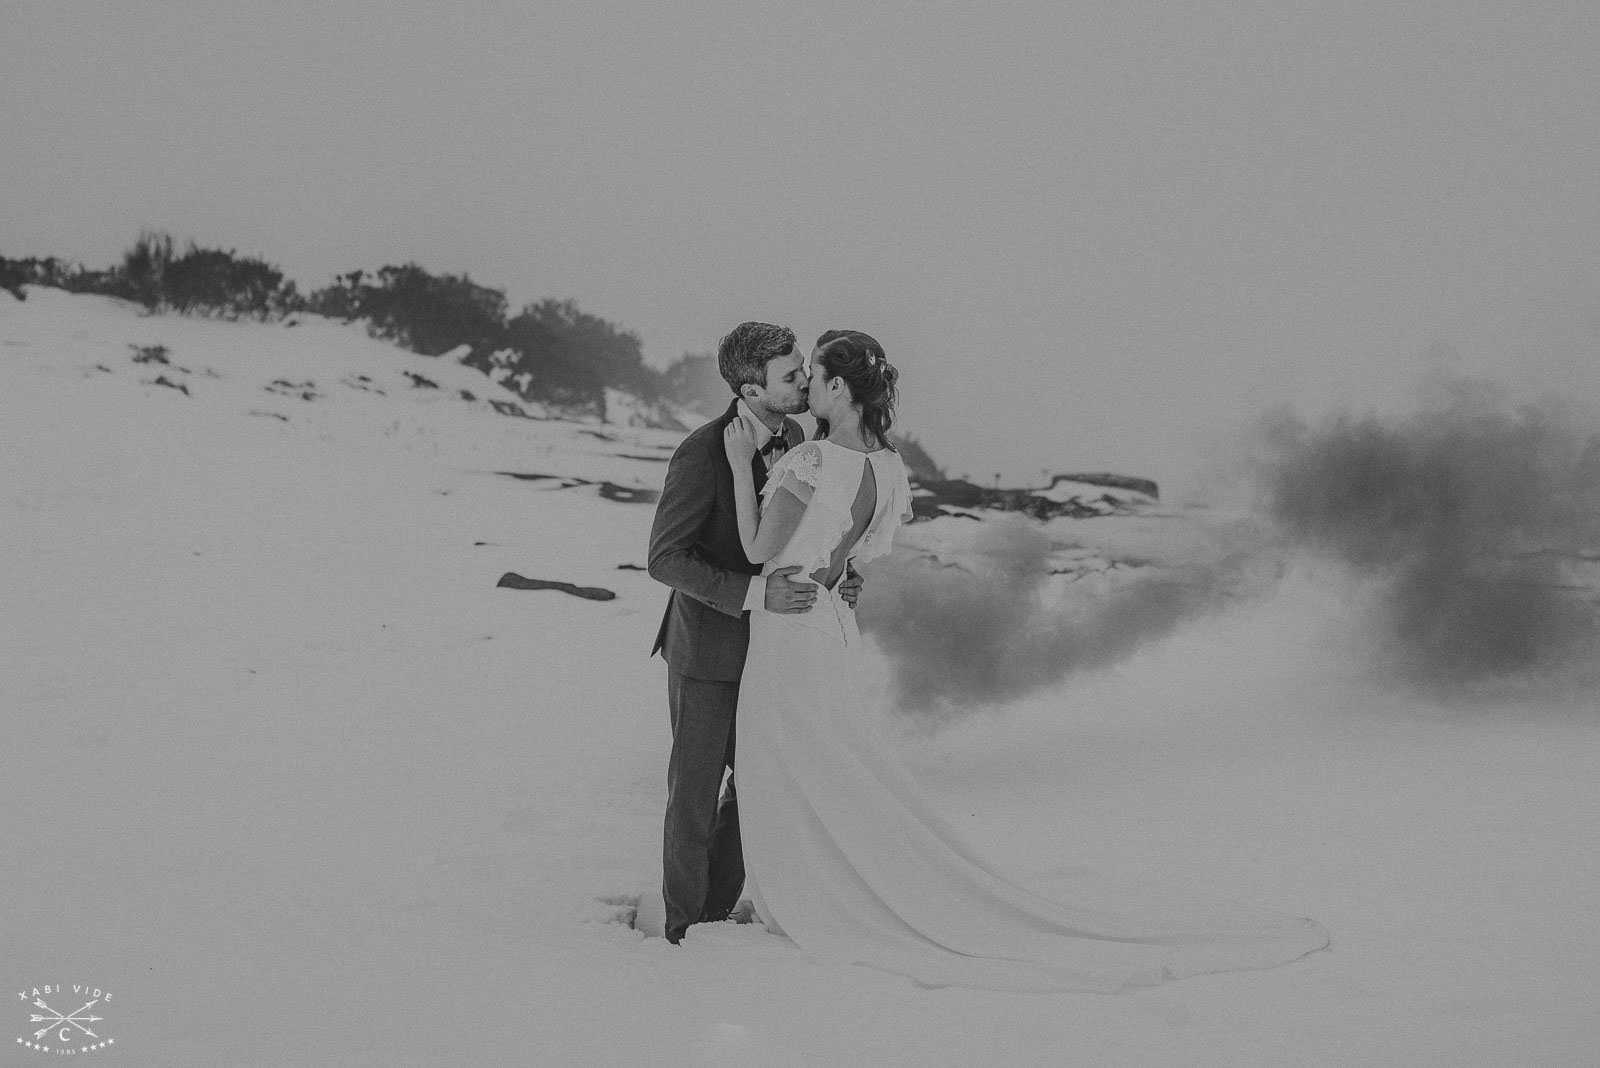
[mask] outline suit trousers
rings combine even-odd
[[[745,879],[734,783],[731,776],[723,788],[724,768],[733,769],[739,682],[694,679],[668,668],[669,707],[673,740],[668,769],[668,798],[664,823],[663,886],[666,931],[679,932],[692,923],[723,920],[738,903]]]

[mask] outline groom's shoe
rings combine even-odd
[[[676,945],[680,943],[686,932],[686,927],[677,927],[675,928],[667,928],[664,933],[665,938],[669,944]]]

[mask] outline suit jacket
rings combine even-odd
[[[732,478],[723,441],[724,428],[739,414],[737,398],[722,415],[689,434],[672,456],[651,530],[647,573],[673,588],[652,653],[659,652],[674,670],[689,677],[718,681],[739,681],[749,641],[748,614],[743,608],[752,576],[761,570],[746,558],[739,535]],[[789,448],[804,437],[797,422],[786,418],[783,433]],[[760,454],[752,456],[752,470],[758,492],[766,480],[766,468]]]

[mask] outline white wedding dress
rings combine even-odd
[[[1328,945],[1327,932],[1316,923],[1236,903],[1121,884],[1081,869],[1042,895],[991,866],[932,809],[864,703],[858,668],[860,639],[852,610],[832,591],[822,587],[812,611],[801,614],[752,613],[750,644],[739,697],[736,762],[741,829],[749,892],[760,920],[821,962],[874,965],[931,986],[1108,991],[1204,972],[1271,967],[1297,959]],[[808,505],[797,530],[767,571],[799,563],[806,574],[838,568],[842,540],[862,525],[851,504],[874,489],[862,484],[870,468],[876,496],[871,517],[847,554],[858,563],[888,552],[897,525],[909,516],[911,495],[900,457],[890,450],[863,454],[823,440],[792,448],[774,465],[763,493],[763,505],[777,492],[792,492]]]

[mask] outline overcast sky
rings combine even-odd
[[[653,364],[703,350],[745,318],[789,323],[807,340],[831,326],[873,332],[903,371],[902,424],[954,472],[1037,481],[1041,470],[1119,470],[1182,485],[1198,443],[1273,404],[1394,408],[1427,366],[1493,376],[1522,391],[1600,392],[1600,4],[1574,2],[1109,3],[559,2],[0,0],[0,255],[57,254],[109,266],[144,226],[269,259],[310,290],[345,270],[411,261],[504,289],[512,304],[560,296],[638,333]]]

